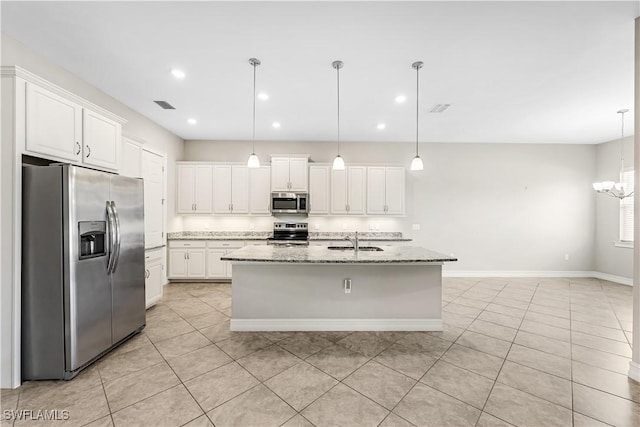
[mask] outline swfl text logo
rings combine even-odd
[[[3,410],[3,418],[6,420],[31,420],[42,421],[46,420],[51,421],[55,421],[70,420],[69,410]]]

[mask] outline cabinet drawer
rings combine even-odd
[[[155,261],[162,260],[163,253],[163,249],[153,249],[155,250],[151,250],[145,251],[145,263],[147,263]]]
[[[212,248],[233,249],[241,248],[246,245],[244,241],[209,241],[207,245],[208,248]]]
[[[183,240],[181,241],[171,241],[169,242],[169,246],[173,248],[205,248],[206,246],[206,241],[189,241]]]

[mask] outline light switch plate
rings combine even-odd
[[[412,224],[412,230],[417,231],[421,229],[421,225],[419,224]]]
[[[314,226],[315,230],[319,230],[320,229],[320,225],[319,223],[315,223]]]

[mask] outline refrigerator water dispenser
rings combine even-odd
[[[106,256],[106,244],[105,240],[106,234],[106,221],[82,221],[78,223],[79,233],[79,247],[78,252],[80,260],[102,256]]]

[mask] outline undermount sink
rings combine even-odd
[[[383,249],[379,247],[371,246],[361,246],[360,248],[359,246],[359,251],[383,251]],[[354,248],[353,247],[345,246],[328,246],[329,251],[330,250],[354,250]]]

